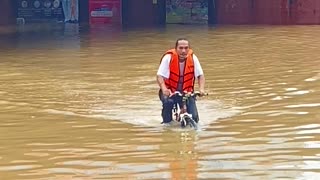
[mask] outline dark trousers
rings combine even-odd
[[[168,123],[172,121],[172,112],[173,106],[175,103],[179,103],[180,106],[182,103],[182,98],[180,97],[170,97],[164,96],[161,90],[159,92],[159,98],[162,102],[162,110],[161,114],[163,121],[162,123]],[[196,98],[194,97],[190,97],[187,101],[186,103],[187,107],[187,112],[191,114],[192,114],[193,119],[197,122],[199,121],[199,117],[196,104]]]

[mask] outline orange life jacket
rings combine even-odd
[[[178,89],[178,84],[180,77],[180,71],[179,58],[177,53],[175,49],[169,49],[163,56],[167,54],[171,54],[170,69],[170,73],[169,78],[164,80],[167,88],[174,92]],[[194,83],[195,79],[194,70],[193,53],[193,49],[189,49],[189,50],[186,61],[185,62],[184,72],[183,79],[183,84],[182,91],[191,92],[193,92],[194,88]]]

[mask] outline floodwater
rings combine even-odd
[[[320,37],[320,30],[318,26],[239,26],[219,27],[170,25],[162,29],[136,29],[121,31],[121,29],[108,27],[81,27],[72,24],[64,26],[49,26],[37,25],[0,30],[0,179],[140,179],[287,179],[320,179]],[[161,105],[157,95],[158,89],[155,77],[161,55],[169,48],[173,47],[175,39],[180,36],[189,38],[193,49],[199,58],[206,76],[206,90],[210,96],[200,98],[197,102],[200,115],[200,129],[196,131],[179,129],[178,127],[162,128],[160,115]]]

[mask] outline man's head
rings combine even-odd
[[[186,59],[187,57],[188,52],[190,47],[189,46],[189,41],[185,38],[181,38],[177,39],[176,43],[175,48],[179,56],[179,59],[182,60]]]

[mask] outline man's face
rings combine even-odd
[[[186,59],[187,57],[187,56],[189,49],[189,42],[186,40],[182,40],[178,41],[178,44],[176,50],[179,56],[179,59]]]

